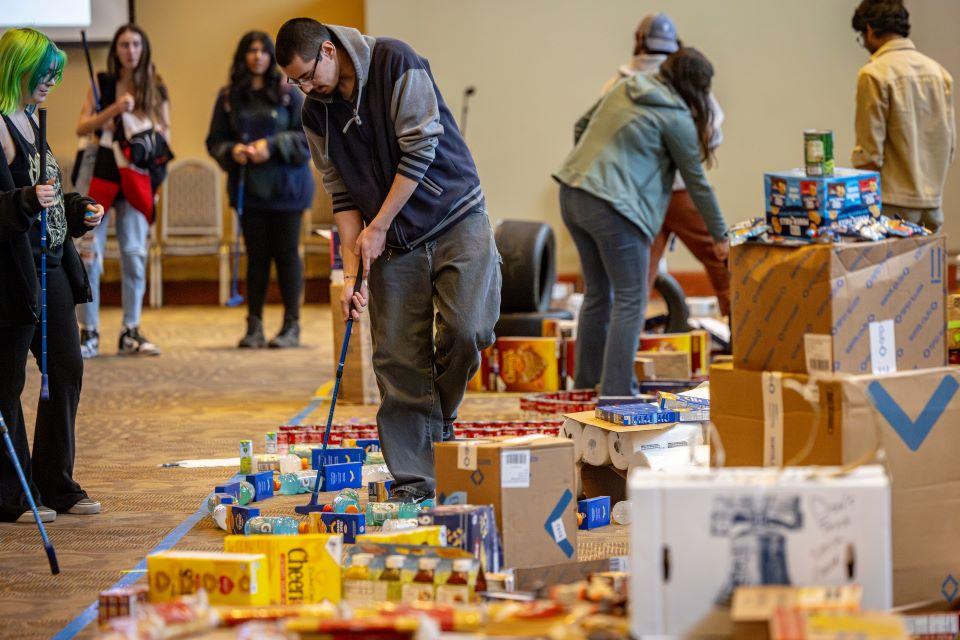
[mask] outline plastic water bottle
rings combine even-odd
[[[612,520],[617,524],[624,525],[630,524],[631,519],[630,515],[631,509],[631,503],[628,499],[624,501],[621,501],[615,504],[611,511]]]
[[[302,492],[302,488],[300,479],[297,475],[290,473],[285,474],[281,474],[278,478],[280,485],[279,493],[282,495],[296,495]]]
[[[309,493],[313,491],[316,482],[317,472],[316,470],[308,470],[304,471],[301,471],[296,474],[301,485],[301,493]],[[320,489],[322,492],[322,482]]]
[[[346,513],[348,507],[353,506],[357,510],[354,512],[359,512],[360,506],[360,496],[355,490],[347,488],[340,491],[333,501],[333,509],[335,513]]]
[[[244,480],[240,482],[240,487],[238,495],[238,503],[243,506],[252,501],[255,494],[255,488],[251,483]]]
[[[291,535],[299,533],[299,522],[296,518],[285,516],[257,516],[245,522],[244,531],[245,535]]]

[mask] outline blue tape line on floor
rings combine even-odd
[[[183,521],[155,546],[147,555],[168,550],[175,546],[207,513],[206,507],[202,506]],[[75,637],[98,617],[98,601],[94,601],[69,623],[53,636],[51,640],[70,640]],[[144,556],[131,572],[127,573],[110,587],[110,589],[127,587],[136,583],[142,576],[146,569],[146,558]],[[292,425],[298,425],[324,402],[326,398],[320,397],[314,397],[307,406],[286,423]],[[237,475],[225,482],[235,481],[241,476]]]

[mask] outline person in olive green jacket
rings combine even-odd
[[[661,228],[671,196],[675,173],[678,169],[711,234],[721,246],[725,245],[726,226],[715,195],[706,180],[703,163],[712,161],[710,148],[713,126],[709,98],[713,67],[699,51],[686,47],[669,56],[656,75],[639,74],[620,81],[577,123],[578,142],[554,177],[561,183],[560,200],[562,218],[573,238],[580,257],[586,290],[579,318],[575,362],[575,384],[577,388],[599,387],[602,395],[630,395],[636,390],[633,363],[645,312],[650,244]]]

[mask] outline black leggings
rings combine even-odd
[[[41,345],[40,325],[29,325],[0,328],[0,407],[22,467],[38,503],[63,513],[87,495],[73,479],[76,416],[82,386],[83,362],[80,354],[79,335],[72,292],[63,268],[49,268],[47,282],[49,400],[39,401],[31,458],[20,398],[24,387],[28,352],[33,352],[38,367],[29,374],[39,376]],[[12,464],[4,446],[0,448],[0,521],[13,521],[29,508]]]
[[[303,283],[303,266],[298,251],[303,211],[271,211],[249,208],[244,211],[242,219],[242,228],[247,254],[247,286],[248,312],[250,316],[261,317],[269,283],[271,259],[275,262],[284,309],[284,320],[298,320],[301,294]]]

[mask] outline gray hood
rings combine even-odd
[[[641,73],[637,73],[624,81],[627,95],[635,103],[647,106],[665,108],[687,109],[686,104],[673,88],[658,75],[653,75]]]
[[[357,126],[363,125],[358,113],[361,96],[369,75],[369,70],[373,49],[376,43],[376,37],[365,35],[353,28],[330,24],[326,26],[335,37],[339,46],[346,52],[353,63],[357,78],[355,96],[352,101],[353,111],[353,117],[348,121],[343,130],[344,134],[354,122]],[[332,101],[333,96],[318,96],[308,95],[307,99],[327,104]]]

